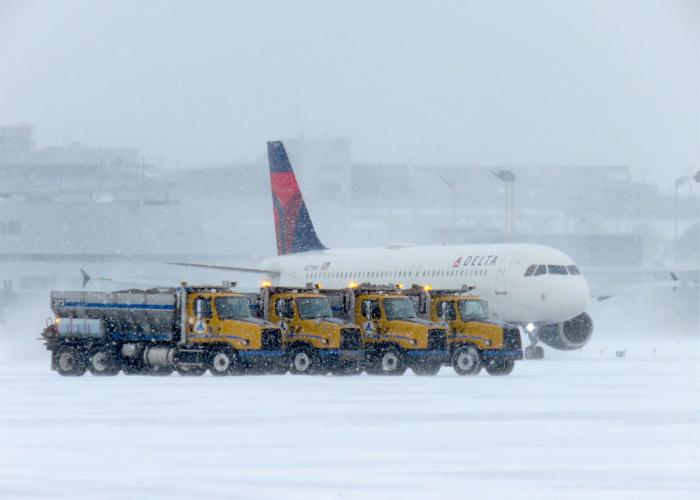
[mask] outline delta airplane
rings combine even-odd
[[[330,249],[322,244],[316,233],[283,143],[268,141],[268,153],[278,256],[265,259],[258,268],[246,268],[183,263],[176,264],[232,271],[260,273],[275,286],[302,287],[312,283],[328,288],[342,288],[361,283],[431,286],[435,289],[468,289],[488,302],[491,320],[517,326],[531,339],[525,353],[526,358],[541,358],[545,354],[538,341],[559,350],[572,350],[584,346],[592,336],[593,326],[590,316],[584,311],[591,297],[589,285],[571,258],[552,247],[530,244],[485,244],[430,246],[390,246],[383,248]]]

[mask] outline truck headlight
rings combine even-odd
[[[532,323],[528,323],[526,326],[526,330],[528,333],[532,333],[535,329],[535,325]]]

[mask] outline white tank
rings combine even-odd
[[[179,318],[176,315],[177,293],[175,289],[154,289],[150,290],[128,290],[112,292],[56,291],[51,292],[51,308],[57,318],[67,318],[98,320],[102,322],[103,328],[99,330],[113,338],[136,339],[171,340],[174,328]]]

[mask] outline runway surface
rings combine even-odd
[[[459,377],[446,367],[435,377],[330,377],[267,376],[218,378],[151,377],[63,378],[49,370],[48,354],[35,346],[0,343],[0,498],[237,498],[278,499],[431,498],[644,499],[699,498],[700,443],[699,343],[687,340],[593,343],[581,352],[552,354],[543,361],[520,362],[509,377]],[[616,358],[613,350],[625,347],[626,358]]]

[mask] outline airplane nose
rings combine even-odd
[[[578,304],[580,311],[583,311],[588,304],[590,300],[591,294],[590,287],[585,277],[580,276],[578,281],[578,285],[576,288],[574,302]]]
[[[570,281],[563,287],[561,282],[556,284],[552,283],[552,287],[544,290],[541,298],[542,304],[548,312],[547,314],[554,320],[561,321],[567,320],[572,318],[584,311],[590,299],[590,288],[584,277],[579,277]]]
[[[566,289],[561,291],[564,304],[563,309],[567,311],[568,320],[584,311],[590,299],[590,288],[585,278],[580,277],[568,285]]]

